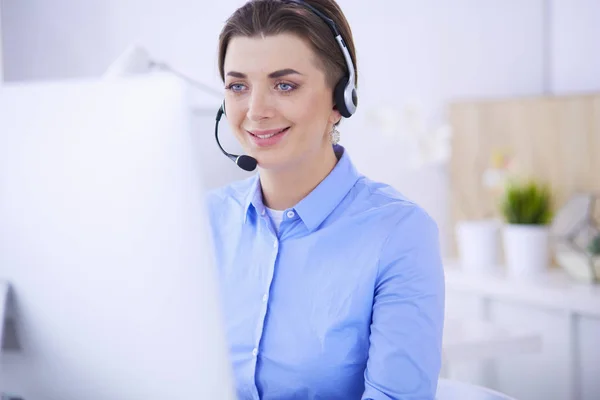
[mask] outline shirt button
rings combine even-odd
[[[293,218],[295,215],[294,211],[288,211],[287,213],[287,217],[289,218]]]
[[[278,241],[276,241],[278,240],[274,241],[273,247],[276,248],[278,247]]]
[[[263,215],[264,216],[266,212],[264,208],[261,210],[261,215]]]
[[[254,348],[252,352],[253,356],[257,356],[258,352],[258,349],[256,348]]]
[[[268,300],[268,296],[269,295],[265,294],[262,299],[264,303],[265,302]]]

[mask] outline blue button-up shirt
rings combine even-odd
[[[339,161],[330,174],[304,199],[286,211],[278,233],[274,228],[263,203],[258,175],[217,190],[209,196],[211,224],[222,291],[225,322],[238,397],[244,399],[284,400],[289,399],[434,399],[440,367],[444,309],[444,275],[439,251],[437,226],[424,210],[386,185],[372,181],[357,172],[345,150],[336,145]]]

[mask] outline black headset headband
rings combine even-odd
[[[354,65],[350,53],[344,40],[335,22],[313,6],[302,0],[285,0],[289,3],[297,4],[310,10],[316,15],[320,17],[331,29],[340,48],[344,56],[348,71],[348,75],[337,84],[334,90],[334,99],[338,109],[342,115],[347,118],[354,114],[357,106],[357,98],[355,84],[355,77],[356,75]]]

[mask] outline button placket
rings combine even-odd
[[[265,326],[265,322],[268,310],[269,293],[274,273],[278,253],[279,241],[276,237],[270,236],[271,240],[273,240],[272,244],[274,251],[273,257],[269,259],[268,264],[264,266],[270,268],[268,282],[266,282],[266,287],[262,297],[261,296],[262,304],[262,312],[259,320],[256,326],[256,339],[255,346],[252,351],[252,353],[256,363],[259,352],[260,344]]]

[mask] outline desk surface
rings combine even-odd
[[[445,361],[449,362],[475,360],[511,356],[515,354],[534,353],[542,350],[542,338],[539,332],[515,328],[508,329],[485,321],[471,320],[451,320],[445,322],[443,344]]]
[[[486,388],[481,387],[457,381],[444,379],[440,379],[438,383],[438,390],[436,396],[436,400],[511,400],[515,400],[510,397]]]
[[[498,267],[491,272],[473,273],[461,270],[459,262],[451,260],[444,260],[447,290],[471,293],[488,297],[510,300],[538,306],[567,311],[572,313],[596,317],[600,317],[600,285],[580,283],[569,277],[565,271],[557,268],[549,269],[547,273],[530,280],[520,279],[513,279],[507,276],[504,268]]]

